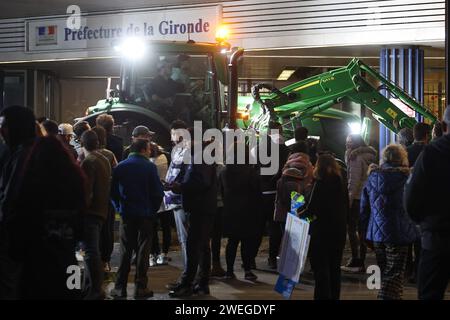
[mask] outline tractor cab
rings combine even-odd
[[[170,143],[170,124],[173,120],[180,119],[184,121],[189,125],[193,125],[194,120],[201,121],[204,128],[225,126],[227,110],[225,102],[224,89],[229,80],[228,69],[229,45],[222,42],[214,43],[197,43],[193,41],[183,42],[165,41],[141,42],[136,39],[129,40],[115,46],[115,50],[119,51],[122,57],[120,79],[116,88],[112,88],[108,85],[106,98],[101,100],[94,106],[88,108],[83,119],[93,124],[98,114],[105,112],[114,115],[116,127],[115,132],[124,138],[125,143],[129,142],[133,128],[138,125],[146,125],[156,133],[156,140],[162,145],[167,147]]]

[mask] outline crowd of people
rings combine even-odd
[[[450,277],[450,216],[444,204],[449,185],[438,186],[438,181],[450,180],[450,107],[446,110],[443,121],[431,129],[427,124],[417,123],[413,130],[403,128],[398,135],[398,144],[388,145],[380,155],[358,135],[348,135],[344,163],[308,137],[308,130],[302,126],[295,130],[295,143],[289,147],[285,145],[280,124],[271,121],[268,129],[278,129],[278,133],[267,136],[270,155],[273,148],[279,148],[279,171],[273,175],[260,175],[263,165],[229,163],[208,164],[185,161],[187,156],[195,157],[194,151],[203,150],[211,143],[186,139],[185,130],[192,131],[182,120],[174,120],[171,126],[171,139],[174,145],[170,155],[152,141],[154,133],[143,125],[133,129],[131,145],[124,149],[122,139],[113,134],[114,120],[110,114],[100,114],[93,128],[84,120],[73,125],[36,118],[30,109],[18,105],[1,110],[0,177],[0,299],[103,299],[108,295],[117,298],[127,298],[127,283],[132,264],[136,265],[133,297],[148,298],[154,296],[148,285],[148,267],[167,263],[171,239],[171,218],[175,225],[182,258],[183,269],[176,282],[167,284],[170,297],[185,297],[210,294],[209,281],[212,276],[235,279],[235,263],[239,244],[245,280],[257,281],[256,262],[264,235],[269,235],[268,268],[276,269],[288,212],[291,208],[291,192],[304,195],[306,204],[297,211],[299,218],[309,218],[311,238],[308,255],[315,282],[314,299],[340,299],[341,272],[365,272],[367,251],[373,251],[382,274],[378,299],[401,299],[405,280],[417,282],[419,299],[442,299]],[[113,250],[116,213],[120,216],[120,259],[114,289],[105,294],[104,275],[111,270],[110,261]],[[67,287],[67,267],[78,264],[77,255],[84,252],[83,284],[78,291]],[[244,149],[246,159],[254,155],[254,150],[235,141],[226,152]],[[352,257],[345,265],[341,265],[348,237]],[[226,238],[224,271],[220,262],[222,238]],[[160,247],[158,231],[163,230],[163,241]]]

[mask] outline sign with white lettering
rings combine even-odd
[[[109,48],[125,37],[140,37],[150,40],[161,40],[184,41],[193,40],[199,42],[215,42],[215,31],[221,19],[222,13],[221,6],[211,6],[199,8],[154,10],[143,12],[100,14],[81,16],[79,29],[70,29],[67,22],[70,17],[34,20],[26,20],[27,40],[26,51],[31,52],[44,51],[77,50],[91,50]]]

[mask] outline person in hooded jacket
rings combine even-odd
[[[345,160],[347,167],[347,174],[349,198],[349,205],[350,207],[348,219],[348,234],[351,250],[351,258],[346,265],[341,268],[348,272],[364,272],[365,268],[364,263],[367,249],[364,243],[359,241],[361,233],[358,229],[360,201],[361,191],[367,178],[367,172],[369,165],[377,161],[377,153],[375,149],[366,145],[360,134],[352,134],[347,137],[346,144]]]
[[[450,193],[450,166],[450,106],[445,109],[443,120],[441,123],[444,134],[424,147],[422,152],[417,159],[412,174],[405,187],[404,205],[406,210],[413,221],[420,224],[421,234],[421,244],[422,248],[418,270],[418,293],[419,299],[430,300],[442,300],[450,279],[450,211],[446,202]],[[437,183],[439,181],[448,183]]]
[[[274,221],[282,222],[282,234],[284,234],[284,230],[287,214],[291,208],[291,192],[296,192],[305,196],[311,189],[313,178],[313,167],[307,154],[299,152],[290,155],[283,169],[281,178],[277,181],[277,191],[275,205]]]
[[[415,225],[407,215],[403,207],[403,191],[409,172],[407,153],[403,146],[396,144],[391,144],[384,149],[382,155],[381,166],[371,165],[370,172],[367,182],[363,189],[362,194],[360,212],[360,228],[367,241],[373,245],[375,251],[377,263],[381,271],[381,288],[378,294],[378,299],[388,300],[395,299],[401,299],[408,252],[408,246],[418,238],[418,231]]]

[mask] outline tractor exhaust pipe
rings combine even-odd
[[[228,124],[229,128],[234,129],[236,128],[236,121],[238,102],[238,63],[239,59],[243,56],[244,49],[240,48],[236,48],[238,49],[234,50],[230,57],[228,66],[229,76],[228,101]]]

